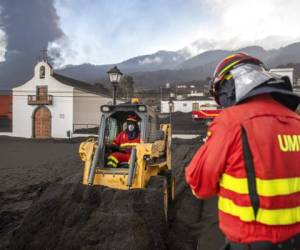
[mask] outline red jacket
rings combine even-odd
[[[129,139],[128,137],[128,133],[127,132],[123,130],[118,134],[113,142],[113,144],[115,144],[119,146],[124,148],[129,147],[131,147],[139,143],[140,143],[140,134],[139,132],[137,137],[133,139]]]
[[[223,110],[219,117],[215,118],[209,129],[209,136],[206,142],[198,151],[186,169],[186,180],[197,197],[203,198],[219,194],[219,221],[220,227],[229,240],[242,243],[248,243],[258,241],[270,241],[277,243],[285,240],[300,232],[300,117],[295,113],[280,104],[267,95],[262,95],[254,98],[243,104],[237,105]],[[249,195],[247,175],[245,167],[241,135],[241,126],[245,129],[252,156],[255,173],[255,179],[259,200],[259,209],[255,218]]]

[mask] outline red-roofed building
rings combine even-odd
[[[7,133],[12,131],[12,92],[10,91],[6,91],[0,90],[0,130],[1,134],[3,132]]]
[[[0,117],[5,118],[12,119],[12,95],[11,91],[0,91]]]

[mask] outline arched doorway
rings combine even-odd
[[[43,106],[37,108],[34,114],[33,119],[34,130],[33,131],[34,138],[50,138],[51,136],[51,113],[47,107]]]

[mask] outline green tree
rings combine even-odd
[[[120,85],[121,93],[122,93],[122,97],[126,99],[127,100],[134,96],[134,82],[133,77],[128,75],[124,75],[122,78]]]
[[[99,82],[95,82],[97,83],[94,83],[94,87],[100,91],[104,94],[110,95],[108,94],[110,94],[110,90],[107,85]]]

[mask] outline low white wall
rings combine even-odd
[[[0,136],[13,136],[13,133],[11,132],[0,132]]]
[[[101,105],[107,104],[111,102],[111,98],[81,91],[75,89],[74,92],[74,106],[73,104],[74,110],[73,109],[74,115],[74,124],[88,124],[91,125],[99,126],[100,119],[101,117],[101,113],[100,109]],[[77,126],[75,127],[78,129],[81,127]],[[83,125],[82,128],[86,127]],[[91,127],[93,126],[88,126]]]
[[[270,69],[270,72],[272,72],[281,76],[288,76],[292,84],[293,85],[294,85],[293,80],[294,82],[294,69],[292,68],[273,68],[275,69]]]
[[[212,105],[216,105],[216,102],[213,100],[173,100],[173,103],[174,107],[173,112],[177,112],[178,111],[188,113],[188,112],[192,112],[194,103],[198,103],[200,107],[202,105],[208,105],[206,104]],[[165,100],[167,101],[161,101],[161,113],[169,113],[169,101]]]
[[[193,134],[195,135],[191,134],[172,134],[172,138],[188,139],[193,139],[200,136],[198,135],[200,134]]]
[[[94,134],[72,134],[71,138],[82,137],[98,137],[98,135]]]

